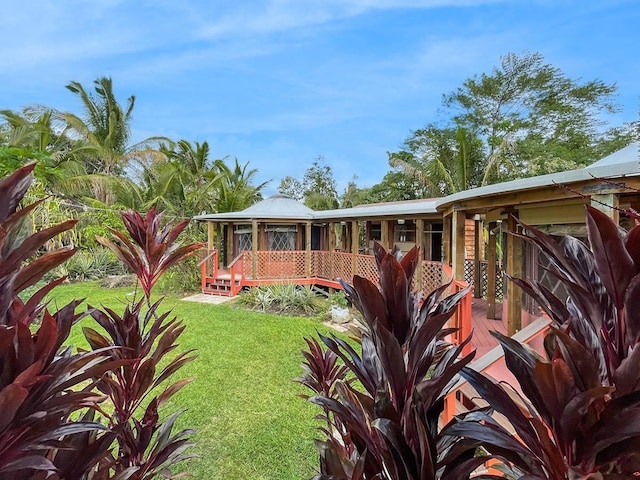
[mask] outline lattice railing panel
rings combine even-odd
[[[480,264],[481,284],[480,286],[481,290],[481,295],[484,299],[487,297],[488,287],[488,263],[486,260],[482,260],[478,263]],[[475,261],[472,259],[465,259],[464,266],[464,278],[467,283],[474,286],[475,280]],[[496,265],[496,299],[502,299],[504,294],[504,274],[499,265]]]
[[[379,282],[379,277],[375,260],[375,257],[371,255],[356,255],[356,274],[362,277],[366,278],[372,282],[377,285]]]
[[[422,290],[423,294],[428,294],[435,289],[451,281],[451,276],[446,273],[443,268],[443,264],[441,262],[429,261],[423,261],[421,266],[422,270]]]
[[[249,250],[243,252],[243,274],[245,278],[252,278],[252,266],[253,252]]]
[[[352,253],[333,252],[332,255],[333,264],[332,273],[333,278],[329,279],[334,281],[336,278],[340,278],[348,283],[352,283]]]
[[[311,252],[311,277],[330,279],[331,273],[331,253],[327,251],[321,251],[315,250]]]
[[[281,279],[302,278],[306,277],[305,270],[305,251],[258,251],[257,274],[257,279]]]

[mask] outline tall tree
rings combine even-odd
[[[456,123],[478,134],[485,142],[485,164],[491,159],[495,179],[499,180],[582,167],[597,159],[599,154],[608,153],[620,145],[620,138],[603,128],[603,117],[618,110],[615,102],[616,86],[597,80],[584,82],[567,77],[560,69],[545,62],[539,53],[527,53],[520,55],[509,53],[501,58],[500,65],[489,74],[482,74],[466,80],[461,87],[444,97],[444,105],[450,108]],[[619,132],[630,142],[631,132]],[[605,145],[612,140],[610,149]]]
[[[136,144],[130,145],[131,129],[130,124],[136,96],[129,96],[124,107],[116,99],[111,78],[101,77],[93,82],[93,93],[86,90],[82,84],[76,81],[71,82],[65,87],[81,100],[84,112],[81,116],[70,113],[62,113],[61,117],[68,125],[75,136],[82,140],[84,148],[77,154],[85,162],[87,171],[92,177],[96,198],[107,203],[114,201],[111,189],[113,186],[115,177],[121,176],[132,158],[138,156],[159,155],[157,148],[159,142],[168,140],[164,138],[150,138]]]
[[[416,176],[428,187],[430,195],[443,195],[457,191],[515,178],[549,173],[582,167],[632,141],[634,130],[632,125],[615,126],[607,130],[604,118],[618,109],[614,102],[616,87],[597,80],[584,82],[567,77],[560,69],[545,62],[542,56],[536,53],[515,54],[510,53],[501,58],[500,65],[491,71],[465,80],[461,87],[442,98],[449,119],[442,125],[431,125],[415,131],[405,142],[401,151],[389,153],[390,164]]]
[[[487,162],[484,157],[481,140],[465,128],[441,128],[431,125],[424,129],[417,130],[405,142],[403,150],[397,152],[389,153],[389,162],[392,167],[397,167],[406,174],[416,179],[425,187],[422,192],[428,196],[441,196],[486,184],[491,180],[491,162]]]
[[[333,176],[333,172],[330,166],[326,164],[324,157],[320,156],[315,159],[310,167],[304,173],[302,180],[299,180],[291,176],[284,177],[279,184],[278,191],[298,201],[303,201],[306,206],[315,210],[337,209],[339,205],[336,182]]]

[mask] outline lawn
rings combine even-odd
[[[295,395],[308,392],[292,380],[301,373],[301,350],[305,345],[303,338],[327,331],[319,321],[309,318],[288,318],[239,310],[226,305],[213,305],[188,302],[168,296],[163,306],[185,321],[187,327],[181,338],[181,349],[197,349],[198,358],[178,373],[182,377],[192,377],[196,380],[175,396],[172,404],[167,406],[166,413],[185,408],[180,427],[196,429],[193,452],[200,457],[187,462],[180,468],[192,474],[194,479],[310,479],[317,470],[317,457],[313,444],[318,424],[314,417],[319,411]],[[85,298],[93,305],[106,304],[121,313],[124,298],[131,298],[132,288],[105,289],[92,282],[62,286],[55,290],[50,299],[60,306],[73,298]],[[76,345],[84,344],[80,328],[75,328],[70,341]]]

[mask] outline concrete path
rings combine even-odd
[[[225,296],[212,295],[199,293],[182,299],[183,301],[187,301],[203,303],[214,304],[220,304],[231,300],[231,297]]]

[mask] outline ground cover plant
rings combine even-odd
[[[284,315],[316,316],[327,310],[326,304],[316,291],[307,286],[300,286],[290,283],[277,284],[255,287],[241,293],[235,301],[236,304],[255,311],[272,313]]]

